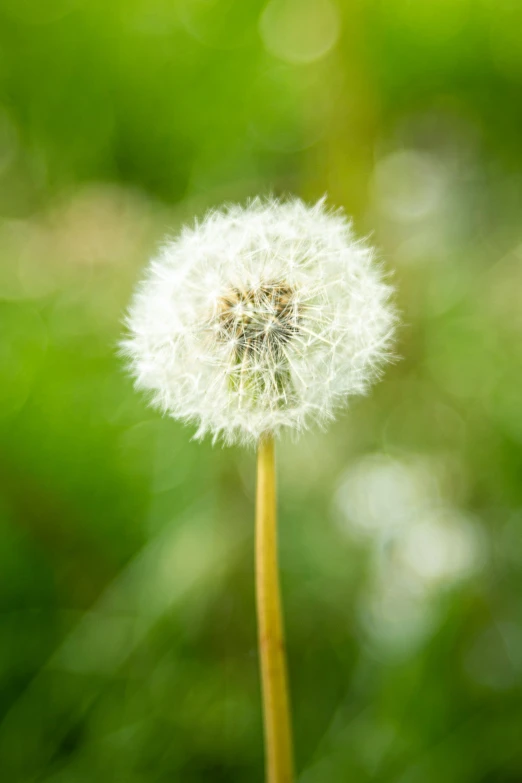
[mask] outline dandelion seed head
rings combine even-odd
[[[197,438],[209,434],[228,443],[253,443],[265,432],[279,433],[283,429],[303,430],[314,423],[325,424],[352,394],[364,394],[391,356],[395,319],[389,287],[370,247],[354,237],[350,222],[341,211],[329,211],[323,199],[311,207],[299,200],[256,199],[244,206],[235,205],[209,212],[203,220],[166,243],[151,264],[132,301],[127,318],[128,333],[122,343],[138,388],[150,393],[152,403],[175,418],[197,424]]]

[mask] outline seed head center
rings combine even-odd
[[[257,287],[243,289],[232,287],[222,295],[218,301],[215,324],[223,340],[233,344],[241,349],[248,349],[259,355],[266,350],[276,351],[289,341],[299,330],[300,313],[294,289],[286,283],[268,282]]]

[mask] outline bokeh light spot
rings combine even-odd
[[[271,0],[264,9],[260,19],[260,32],[267,50],[279,58],[291,63],[311,63],[325,56],[335,45],[340,33],[340,17],[336,6],[328,0]]]
[[[379,210],[388,217],[399,222],[415,221],[426,217],[440,206],[446,189],[447,179],[444,169],[438,160],[426,153],[411,149],[395,151],[378,162],[374,172],[373,189],[374,199]]]

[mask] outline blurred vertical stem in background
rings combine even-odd
[[[274,438],[270,435],[265,435],[260,439],[258,451],[256,514],[256,585],[259,647],[264,718],[266,769],[266,783],[291,783],[293,779],[293,757],[289,699],[278,571],[277,550],[277,525]]]

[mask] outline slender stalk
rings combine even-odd
[[[277,530],[274,441],[272,436],[266,435],[260,440],[258,451],[256,514],[256,587],[259,647],[264,718],[266,769],[266,783],[293,783],[293,765],[292,742],[287,676],[277,559]]]

